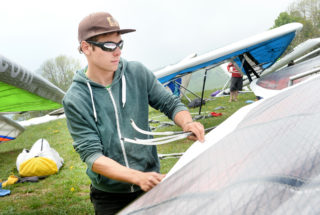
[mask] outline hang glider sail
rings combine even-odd
[[[315,56],[320,51],[318,50],[313,52],[309,52],[313,49],[314,49],[320,45],[320,38],[316,38],[314,39],[310,39],[300,44],[293,49],[293,51],[277,60],[272,66],[264,70],[259,73],[260,78],[264,76],[276,71],[281,68],[285,67],[289,64],[293,62],[297,62],[306,58],[310,57],[310,58]],[[252,80],[247,79],[243,81],[243,86],[244,86],[248,85],[253,82],[254,79],[258,79],[254,76]],[[229,89],[225,90],[223,91],[227,93],[228,93]]]
[[[18,135],[24,131],[24,127],[23,127],[18,123],[0,114],[0,143],[7,141],[14,140]]]
[[[319,182],[320,176],[320,128],[319,124],[320,116],[318,109],[320,102],[320,97],[316,96],[319,90],[320,77],[319,75],[286,89],[275,96],[261,100],[250,105],[243,107],[207,135],[205,143],[196,142],[185,153],[169,173],[166,179],[131,204],[119,213],[136,215],[145,214],[272,214],[317,214],[320,210],[319,202],[320,198]]]
[[[261,78],[265,76],[272,77],[274,76],[268,74],[276,72],[280,69],[282,71],[286,71],[281,69],[293,64],[294,63],[296,64],[301,62],[318,56],[320,52],[320,48],[315,49],[320,46],[320,38],[313,38],[315,39],[310,39],[302,43],[297,46],[288,54],[282,57],[278,60],[270,67],[266,69],[261,71],[258,75],[259,75],[259,79],[268,79],[266,78]],[[264,88],[256,87],[256,83],[259,82],[257,78],[253,76],[253,80],[245,79],[243,81],[243,86],[250,85],[255,92],[258,92],[259,96],[265,98],[277,93],[276,91],[273,92],[270,90],[264,92]],[[225,89],[229,83],[226,83],[225,87],[220,92],[219,97],[225,93],[229,93],[229,89]],[[280,75],[284,78],[286,75],[288,80],[290,75],[287,71],[287,74]],[[228,73],[225,65],[221,65],[221,68]],[[280,73],[277,73],[279,78]],[[310,51],[314,49],[317,50]]]
[[[62,99],[64,95],[63,91],[45,79],[38,75],[27,70],[19,65],[0,55],[0,96],[1,100],[0,107],[0,112],[20,112],[27,111],[44,110],[48,110],[57,109],[62,107]]]
[[[33,111],[58,109],[62,107],[62,99],[64,95],[63,91],[51,83],[40,76],[27,70],[19,65],[0,55],[0,97],[1,101],[0,106],[0,142],[13,140],[25,129],[19,124],[10,119],[5,117],[1,114],[18,112]]]
[[[186,96],[185,91],[186,91],[190,81],[192,73],[187,75],[185,75],[172,81],[170,81],[164,84],[164,88],[165,87],[169,88],[172,93],[177,96],[179,96],[184,95],[188,100],[190,99]],[[196,57],[197,55],[196,53],[192,53],[180,61],[178,62],[180,63],[185,62],[192,58]]]
[[[282,90],[290,86],[298,83],[304,80],[317,73],[320,73],[320,56],[318,56],[300,63],[289,66],[272,73],[270,73],[253,81],[250,85],[250,87],[256,96],[263,98],[267,98],[272,96],[278,93]]]
[[[295,47],[292,52],[291,52],[280,59],[274,64],[269,68],[264,71],[263,70],[262,76],[266,75],[272,72],[276,71],[281,68],[288,65],[290,62],[294,61],[299,58],[305,55],[313,49],[320,46],[320,38],[315,38],[313,39],[309,39]]]
[[[209,68],[220,65],[228,60],[233,60],[241,70],[245,74],[251,79],[251,74],[255,74],[260,71],[268,68],[276,62],[278,58],[282,55],[296,35],[302,28],[302,24],[298,23],[291,23],[245,39],[231,44],[222,48],[217,49],[207,53],[173,65],[164,68],[154,72],[155,75],[161,83],[166,83],[179,77],[203,68]]]

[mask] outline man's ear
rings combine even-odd
[[[89,55],[91,53],[92,49],[90,44],[85,41],[81,41],[80,45],[80,49],[85,55]]]

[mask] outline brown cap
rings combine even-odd
[[[93,13],[84,18],[80,23],[78,29],[78,37],[79,43],[82,41],[86,40],[89,38],[102,34],[109,33],[118,32],[121,34],[137,31],[134,29],[120,29],[120,27],[118,23],[112,16],[112,15],[106,12],[99,12],[97,13]]]

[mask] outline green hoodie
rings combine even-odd
[[[88,79],[84,73],[84,70],[78,71],[75,75],[71,86],[64,97],[63,102],[68,128],[74,141],[73,145],[76,151],[80,154],[80,158],[87,164],[87,173],[91,180],[93,186],[97,189],[107,192],[125,193],[140,190],[138,186],[110,179],[92,171],[92,165],[96,159],[103,155],[108,157],[127,167],[145,172],[159,172],[160,166],[156,148],[155,146],[139,145],[125,142],[120,138],[128,138],[133,139],[136,137],[142,139],[153,138],[150,136],[139,133],[133,129],[130,123],[131,118],[137,126],[145,130],[149,130],[148,117],[149,105],[167,115],[170,119],[174,119],[175,115],[180,111],[187,109],[178,98],[169,93],[157,80],[153,73],[141,64],[137,62],[129,62],[121,59],[112,83],[109,88],[103,86]]]

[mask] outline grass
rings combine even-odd
[[[59,173],[48,177],[36,183],[27,182],[14,184],[4,188],[11,190],[11,195],[0,198],[0,214],[22,214],[26,215],[43,214],[94,214],[93,207],[89,199],[89,189],[90,181],[85,173],[86,167],[72,147],[72,139],[67,129],[65,118],[43,124],[27,127],[26,131],[15,140],[0,144],[0,178],[4,181],[12,174],[18,176],[15,163],[17,157],[23,148],[30,149],[34,142],[41,138],[45,138],[54,149],[58,151],[60,155],[64,160],[64,164]],[[209,113],[213,111],[223,114],[219,117],[215,117],[199,120],[206,127],[211,127],[219,124],[241,107],[247,104],[244,101],[256,99],[252,93],[241,94],[238,102],[228,103],[228,97],[221,97],[208,102],[202,108],[202,113]],[[158,146],[158,152],[163,154],[186,151],[192,142],[188,140],[181,140],[172,143]],[[161,173],[167,173],[177,161],[178,159],[172,158],[161,160]],[[159,119],[163,121],[168,121],[167,117],[161,117],[159,112],[150,108],[150,118]],[[159,129],[156,131],[167,130],[182,130],[176,126],[172,126]],[[222,106],[226,109],[214,111],[214,108]],[[192,113],[197,113],[199,108],[189,110]],[[205,92],[205,98],[209,97],[210,92]]]

